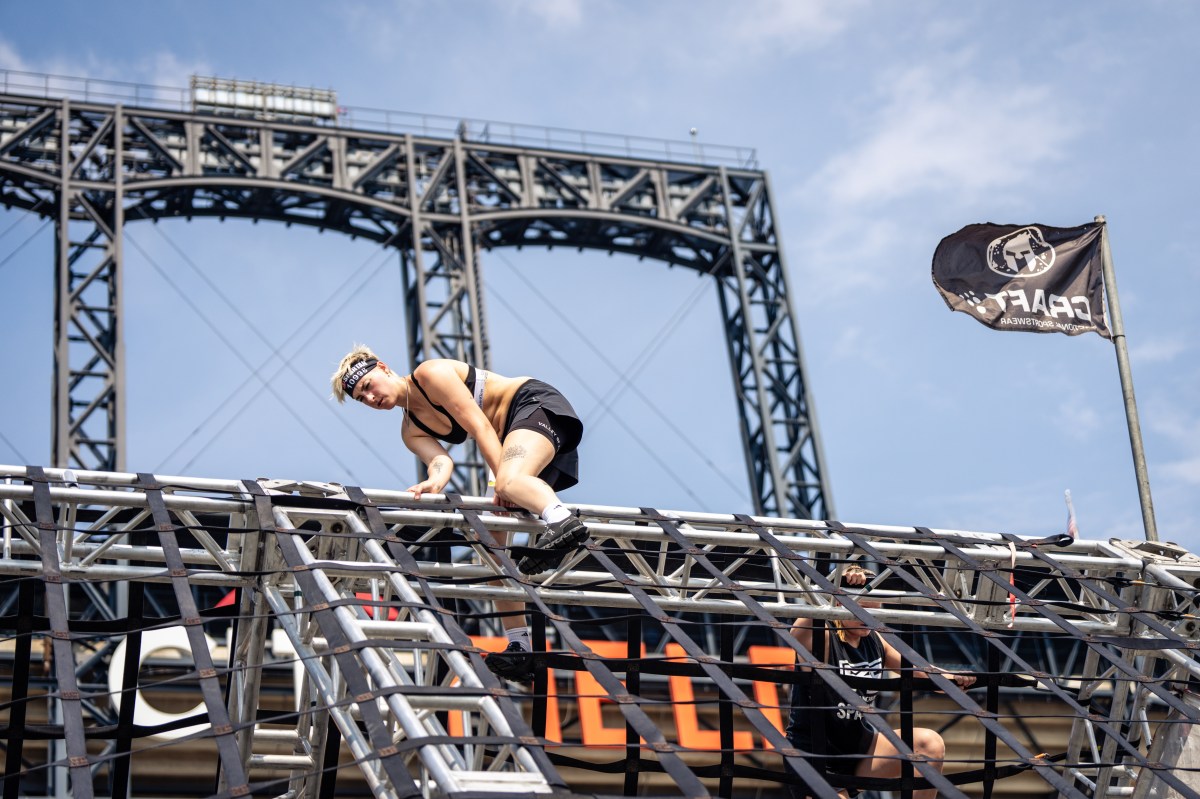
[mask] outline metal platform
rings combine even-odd
[[[215,795],[322,796],[348,768],[358,771],[375,797],[571,794],[545,738],[545,717],[529,722],[522,710],[532,693],[496,680],[467,631],[487,632],[495,599],[518,599],[546,626],[544,664],[588,673],[613,701],[630,733],[625,762],[666,773],[682,796],[728,795],[738,773],[731,750],[699,762],[655,716],[629,672],[672,673],[660,653],[668,642],[679,646],[690,674],[720,694],[723,718],[764,742],[757,755],[780,779],[801,776],[831,797],[837,793],[788,742],[746,683],[771,673],[748,665],[733,629],[812,660],[787,632],[793,618],[859,619],[879,628],[916,669],[931,665],[911,631],[954,627],[977,644],[982,691],[963,691],[937,675],[931,684],[978,724],[990,745],[1007,746],[1006,764],[1040,776],[1049,792],[1072,797],[1149,796],[1162,789],[1198,797],[1192,773],[1174,763],[1200,713],[1191,690],[1197,677],[1199,558],[1168,544],[1024,538],[1004,534],[577,505],[592,538],[551,573],[522,577],[497,534],[537,532],[541,524],[526,515],[501,513],[485,499],[353,488],[323,483],[231,480],[0,466],[5,626],[15,668],[7,711],[6,795],[36,795],[29,786],[45,783],[47,795],[102,796],[96,785],[126,797],[139,760],[200,739],[214,745],[221,772]],[[1030,748],[996,709],[996,694],[1019,686],[1054,701],[1074,717],[1069,749],[1056,760]],[[131,697],[166,685],[137,667],[159,635],[153,645],[188,650],[196,711],[140,718]],[[584,643],[576,608],[616,612],[662,632],[647,658],[599,658]],[[298,662],[298,708],[264,717],[261,693],[265,663],[282,647]],[[1014,646],[1021,636],[1045,636],[1085,648],[1077,674],[1051,673]],[[831,583],[846,562],[876,563],[875,609]],[[26,668],[35,637],[51,642],[44,698]],[[949,797],[968,791],[920,762],[914,770]],[[25,710],[37,695],[57,709],[47,725],[25,724]],[[35,732],[52,740],[47,763],[23,760]],[[726,623],[718,645],[690,620],[698,614]],[[227,625],[228,657],[218,659],[206,630]],[[904,751],[904,741],[879,714],[870,722]],[[834,692],[851,690],[836,674],[818,671]],[[237,600],[224,610],[206,599],[230,591]],[[342,741],[355,763],[337,765]],[[922,689],[909,676],[900,698]]]

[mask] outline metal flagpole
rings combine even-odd
[[[1097,215],[1094,220],[1101,225],[1101,255],[1103,279],[1108,302],[1110,331],[1115,348],[1126,413],[1146,540],[1159,541],[1158,537],[1151,496],[1147,469],[1131,374],[1128,354],[1105,219],[1104,215]]]

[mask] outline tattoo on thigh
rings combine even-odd
[[[518,444],[514,444],[505,448],[502,458],[502,462],[504,462],[525,457],[528,453],[524,446]]]

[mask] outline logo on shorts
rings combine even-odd
[[[556,447],[560,445],[560,439],[556,431],[548,424],[542,421],[538,421],[537,424],[553,441]]]

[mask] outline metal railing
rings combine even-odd
[[[304,120],[306,124],[397,134],[412,134],[474,142],[560,150],[579,153],[693,164],[721,165],[742,169],[758,169],[756,148],[749,147],[620,134],[353,106],[338,106],[336,117],[332,120],[316,116]],[[191,89],[14,70],[0,70],[0,93],[48,98],[65,98],[87,102],[125,105],[192,113],[194,108]],[[247,112],[244,116],[251,118],[274,118],[259,112]],[[232,116],[243,116],[232,112],[222,112]]]

